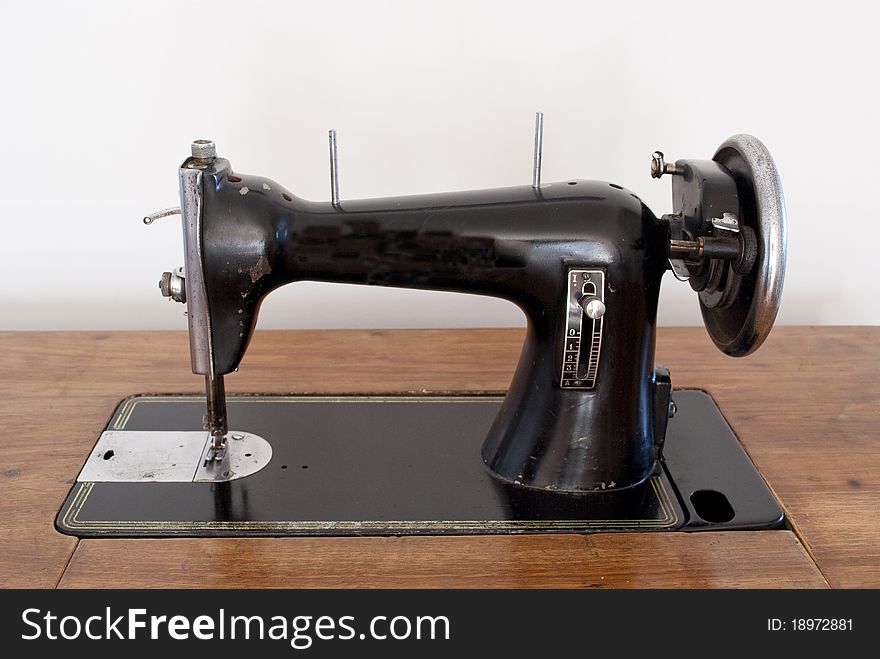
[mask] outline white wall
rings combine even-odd
[[[879,323],[880,310],[867,285],[874,277],[880,235],[877,190],[880,185],[880,129],[877,125],[880,9],[868,2],[702,2],[396,2],[53,2],[33,1],[2,4],[0,134],[2,276],[0,280],[0,329],[72,329],[185,328],[182,306],[162,301],[156,285],[160,272],[183,263],[179,223],[175,217],[145,228],[140,219],[146,212],[177,204],[177,166],[194,138],[211,137],[239,171],[270,176],[305,198],[328,198],[326,129],[338,129],[343,199],[529,183],[534,110],[546,114],[544,181],[581,177],[614,181],[638,193],[658,215],[670,210],[669,181],[648,178],[649,154],[659,147],[671,157],[708,158],[731,133],[750,132],[768,144],[783,175],[790,217],[789,267],[780,321],[784,323]],[[509,303],[469,296],[299,283],[275,293],[264,306],[259,327],[487,326],[520,324],[523,316]],[[699,324],[698,303],[688,287],[667,278],[660,318],[664,324]]]

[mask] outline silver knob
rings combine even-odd
[[[590,319],[596,320],[604,316],[606,311],[606,307],[602,300],[591,296],[584,296],[579,302],[585,313]]]
[[[210,140],[197,140],[191,143],[191,153],[193,158],[204,160],[210,160],[216,157],[216,147],[214,142]]]
[[[175,301],[183,303],[186,302],[185,283],[185,279],[182,268],[178,268],[175,272],[164,272],[159,282],[159,287],[162,295]]]

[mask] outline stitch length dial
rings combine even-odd
[[[604,319],[601,315],[595,319],[588,316],[581,303],[586,299],[595,299],[601,302],[604,311],[604,280],[605,274],[602,270],[586,269],[571,269],[568,274],[568,283],[566,297],[566,308],[567,312],[560,380],[560,387],[568,389],[591,389],[595,387],[600,359],[603,323]]]

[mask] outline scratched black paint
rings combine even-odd
[[[666,269],[667,227],[634,195],[618,186],[595,181],[549,184],[536,191],[530,186],[344,202],[339,207],[300,199],[270,179],[232,173],[226,160],[218,159],[204,171],[203,254],[217,372],[230,373],[241,360],[254,327],[260,303],[271,290],[291,282],[318,281],[466,292],[503,298],[519,305],[528,319],[528,331],[519,364],[504,403],[486,438],[482,455],[487,466],[502,480],[537,488],[578,491],[628,487],[639,483],[653,473],[666,419],[654,419],[656,409],[654,367],[655,321],[661,278]],[[565,306],[568,269],[587,267],[606,270],[604,338],[596,388],[589,391],[565,391],[558,387],[565,326]]]

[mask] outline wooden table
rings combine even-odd
[[[880,587],[880,328],[779,327],[759,352],[743,361],[727,358],[715,349],[702,329],[661,329],[656,360],[672,370],[674,386],[708,388],[787,511],[793,530],[770,532],[676,533],[454,537],[79,540],[55,532],[52,521],[88,452],[119,401],[130,394],[200,392],[201,380],[190,372],[186,333],[166,332],[58,333],[0,333],[0,412],[4,434],[0,452],[0,587],[320,587]],[[522,330],[258,331],[239,373],[226,378],[230,392],[335,393],[503,391],[510,380],[522,340]],[[327,379],[325,365],[343,342],[358,359],[348,362],[346,382]]]

